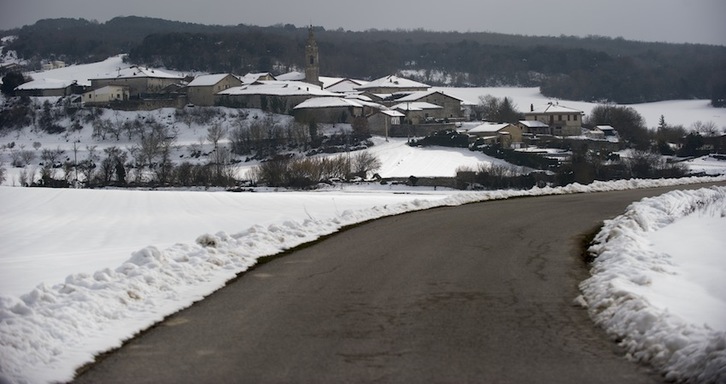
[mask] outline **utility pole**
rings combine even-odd
[[[78,183],[78,178],[77,151],[77,145],[80,141],[81,140],[77,139],[73,142],[74,162],[74,167],[75,177],[74,184],[77,189]]]

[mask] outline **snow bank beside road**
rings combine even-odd
[[[621,344],[633,359],[651,364],[662,372],[668,380],[703,383],[726,383],[726,282],[726,238],[709,236],[710,242],[694,243],[692,237],[687,237],[684,228],[678,228],[682,231],[658,242],[672,243],[666,249],[672,252],[674,242],[685,243],[690,251],[680,255],[658,252],[658,243],[652,244],[653,234],[688,220],[687,226],[703,232],[706,224],[713,233],[726,234],[726,187],[713,188],[690,191],[676,191],[632,204],[623,215],[606,222],[589,251],[597,257],[593,263],[592,276],[580,285],[591,317]]]

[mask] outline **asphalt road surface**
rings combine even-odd
[[[621,214],[628,204],[643,197],[663,194],[666,188],[655,189],[514,199],[423,211],[377,220],[345,231],[253,269],[204,300],[172,316],[92,365],[76,379],[76,383],[469,383],[661,383],[660,375],[625,359],[622,350],[589,320],[586,310],[572,304],[580,282],[589,275],[579,252],[581,236],[607,219]]]

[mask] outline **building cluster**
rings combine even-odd
[[[320,77],[318,47],[311,27],[305,49],[305,73],[293,72],[277,76],[267,73],[251,73],[241,76],[229,73],[224,73],[187,77],[162,70],[134,66],[89,79],[91,85],[81,85],[76,81],[60,81],[42,80],[25,83],[15,88],[18,96],[69,96],[73,103],[88,106],[103,106],[120,109],[155,109],[164,107],[219,106],[238,108],[255,108],[275,113],[292,114],[300,123],[351,123],[362,120],[372,134],[403,137],[422,136],[438,130],[455,128],[458,124],[469,119],[474,104],[425,84],[393,75],[367,82],[348,78]],[[531,107],[524,120],[516,124],[482,124],[468,131],[473,138],[515,146],[527,135],[578,136],[582,134],[582,111],[551,103],[540,108]],[[592,135],[604,138],[615,134],[611,127],[591,131]]]

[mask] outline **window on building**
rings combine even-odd
[[[558,115],[558,121],[562,121],[562,115]]]
[[[309,63],[312,65],[315,64],[314,58],[315,57],[311,55],[309,59]]]

